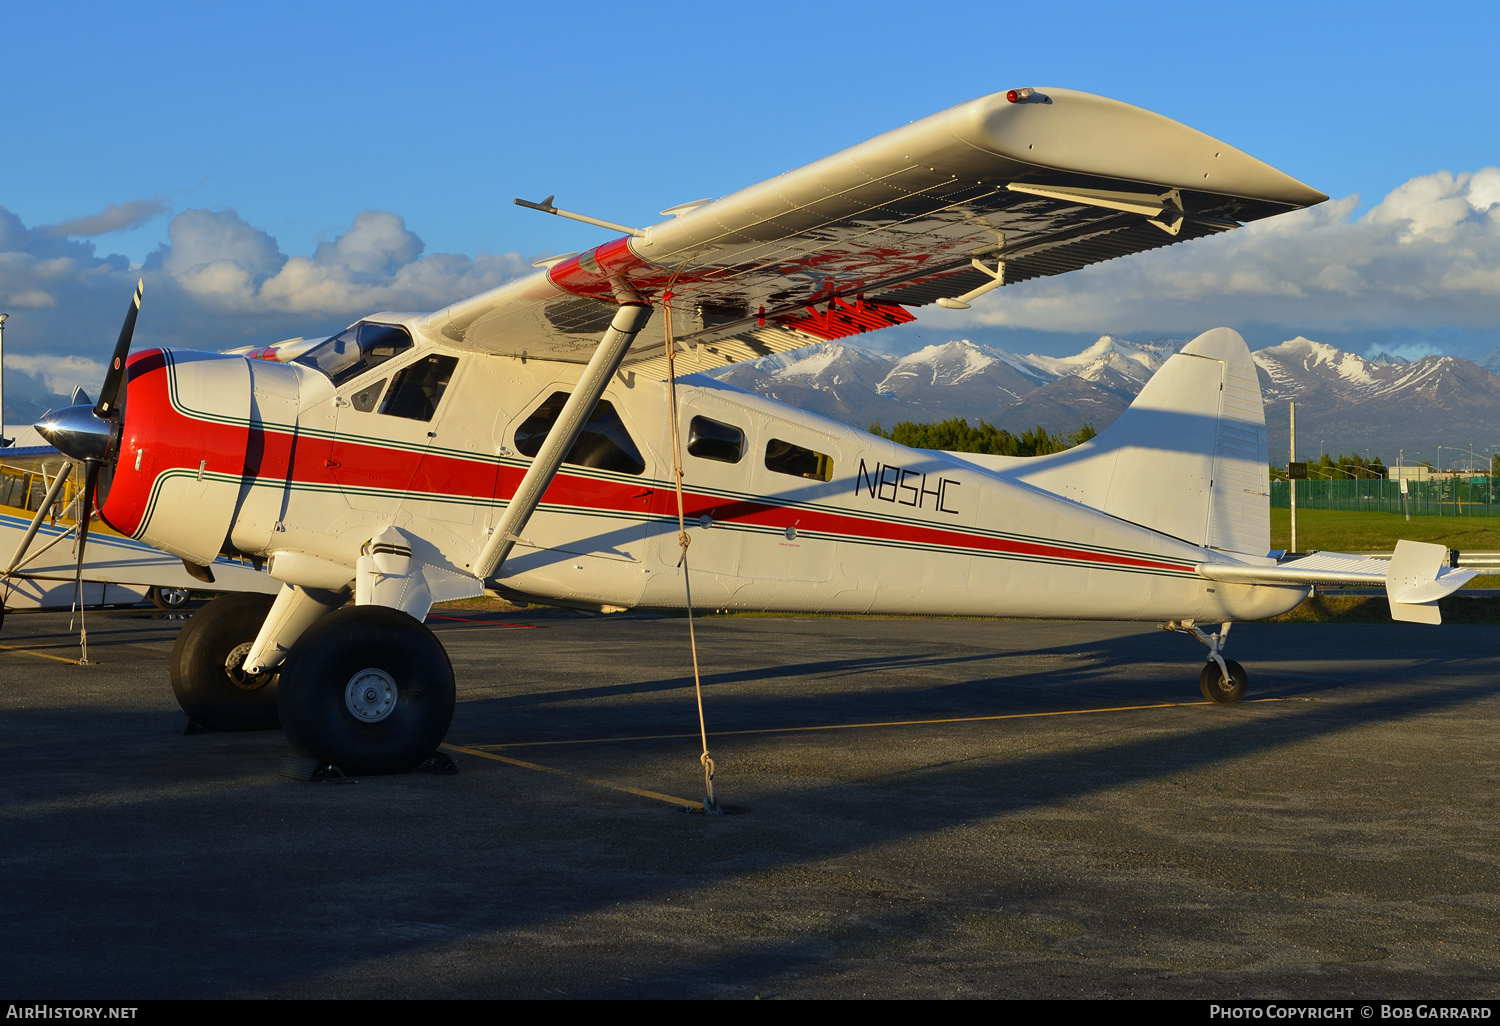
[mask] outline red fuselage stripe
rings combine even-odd
[[[206,471],[285,486],[365,491],[377,489],[411,497],[488,503],[511,498],[524,474],[524,468],[495,464],[485,459],[397,449],[347,437],[332,439],[255,426],[216,423],[181,414],[169,401],[166,364],[158,350],[132,358],[123,461],[133,461],[136,449],[144,450],[139,473],[121,467],[104,508],[105,521],[126,535],[139,532],[152,484],[163,471],[178,468],[196,470],[202,460]],[[1186,562],[1083,549],[1061,544],[971,534],[962,529],[923,525],[705,493],[685,492],[686,514],[694,522],[707,513],[715,522],[779,530],[794,526],[798,531],[867,542],[911,544],[1136,570],[1183,573],[1192,570]],[[560,472],[544,494],[543,504],[643,518],[666,517],[676,512],[671,490],[648,481],[622,483]]]

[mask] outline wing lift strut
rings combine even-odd
[[[588,365],[513,496],[473,567],[480,580],[489,580],[508,557],[555,476],[634,341],[649,319],[653,308],[624,282],[615,280],[616,297],[620,305]],[[722,811],[713,794],[713,763],[709,756],[703,718],[701,686],[698,676],[696,641],[692,631],[692,601],[688,591],[687,603],[703,752],[706,798],[703,807],[704,814],[718,814]],[[672,430],[683,571],[687,577],[687,533],[682,521],[681,469],[678,457],[674,372],[672,376]],[[669,358],[676,344],[671,327],[671,311],[668,305],[666,336]],[[662,301],[670,305],[670,293]]]
[[[565,457],[577,440],[610,380],[617,371],[635,338],[650,318],[652,307],[632,291],[628,290],[596,350],[504,512],[474,566],[474,572],[482,581],[490,578],[508,556],[557,473]]]

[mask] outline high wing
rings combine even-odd
[[[958,296],[990,283],[1010,284],[1233,229],[1242,223],[1321,202],[1328,197],[1237,149],[1160,115],[1110,99],[1064,88],[995,93],[949,109],[719,200],[672,208],[670,220],[550,264],[545,270],[420,318],[419,329],[458,347],[494,354],[573,362],[587,362],[612,317],[617,300],[635,295],[657,304],[670,288],[677,337],[697,352],[690,369],[703,369],[912,321],[908,308]],[[662,334],[641,334],[624,362],[643,374],[664,369]]]

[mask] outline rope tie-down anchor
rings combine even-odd
[[[704,771],[705,797],[702,810],[705,815],[723,815],[723,810],[716,801],[713,787],[714,765],[708,748],[697,648],[688,556],[691,540],[686,529],[680,435],[674,358],[676,345],[673,327],[672,293],[671,288],[677,276],[675,272],[663,293],[662,302],[669,388],[670,440],[673,458],[673,474],[679,524],[678,540],[681,551],[678,566],[682,569],[696,699],[702,749],[700,761]]]

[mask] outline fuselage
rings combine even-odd
[[[1302,587],[1215,584],[1193,572],[1208,551],[993,473],[950,454],[915,450],[694,374],[678,383],[688,556],[695,607],[743,610],[1216,621],[1261,619],[1295,606],[1307,593]],[[526,470],[551,411],[579,378],[579,365],[469,353],[419,338],[409,352],[341,381],[314,366],[192,351],[151,350],[133,356],[119,461],[102,514],[116,529],[194,562],[207,563],[225,546],[271,560],[272,574],[289,583],[330,589],[348,582],[366,541],[393,525],[424,541],[418,557],[450,569],[453,585],[439,600],[477,592],[471,568]],[[590,425],[492,582],[523,596],[593,606],[680,607],[685,603],[669,427],[669,387],[625,370],[613,379]],[[425,366],[447,375],[414,403],[395,394]]]

